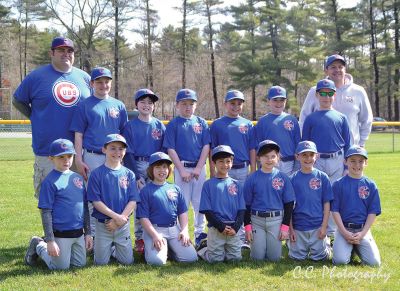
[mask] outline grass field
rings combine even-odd
[[[245,289],[249,290],[274,289],[311,289],[399,290],[400,286],[400,237],[397,224],[400,219],[400,184],[398,178],[400,171],[400,148],[394,153],[380,153],[384,144],[390,138],[385,134],[374,134],[367,146],[371,153],[366,174],[376,181],[380,189],[382,212],[373,227],[373,233],[381,253],[382,265],[379,269],[362,266],[358,261],[348,266],[335,267],[330,263],[297,262],[284,258],[280,263],[254,262],[250,260],[248,252],[244,253],[243,261],[239,263],[221,263],[212,265],[202,262],[189,265],[170,262],[164,267],[151,267],[146,265],[142,257],[136,256],[134,266],[121,266],[114,263],[108,266],[95,267],[90,259],[88,266],[82,269],[74,269],[67,271],[49,271],[42,262],[35,269],[24,265],[23,258],[30,236],[43,233],[36,201],[33,197],[32,186],[33,163],[29,139],[0,139],[0,166],[2,170],[0,184],[0,290],[32,290],[39,289],[74,290],[78,289],[95,290],[129,289],[134,290],[162,290],[166,289],[181,290],[236,290]]]

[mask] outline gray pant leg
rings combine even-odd
[[[183,246],[181,242],[178,239],[179,234],[180,230],[178,226],[173,226],[175,227],[169,227],[168,230],[169,234],[167,240],[168,246],[172,251],[174,254],[174,258],[179,262],[194,262],[198,259],[196,251],[191,243],[189,246]]]
[[[47,245],[44,241],[40,242],[36,248],[37,253],[51,270],[64,270],[70,268],[71,250],[72,245],[74,242],[75,238],[55,238],[55,242],[56,242],[60,250],[60,255],[57,257],[49,255],[47,251]]]
[[[114,237],[115,253],[117,261],[122,264],[128,265],[133,263],[133,254],[132,243],[130,235],[130,224],[128,220],[128,223],[127,223],[119,229],[114,232]]]
[[[224,261],[225,257],[225,236],[220,233],[215,227],[211,227],[208,229],[207,244],[207,252],[206,257],[209,262],[220,262]]]
[[[168,254],[168,247],[167,240],[163,237],[164,243],[160,251],[156,250],[153,245],[153,240],[151,236],[144,230],[143,235],[143,237],[145,245],[145,259],[148,265],[165,265],[167,260]],[[156,231],[160,233],[164,236],[163,232],[163,228],[161,228],[155,227]]]
[[[381,262],[381,260],[379,250],[374,239],[370,230],[369,230],[362,240],[361,239],[360,245],[356,246],[357,249],[359,253],[359,255],[363,263],[367,265],[376,266],[380,266]]]
[[[288,175],[289,176],[293,173],[295,162],[296,161],[284,161],[286,162],[280,161],[278,165],[278,169],[282,172]]]
[[[275,217],[269,218],[264,218],[253,215],[252,214],[251,218],[253,229],[253,240],[251,250],[251,257],[256,260],[260,260],[279,261],[281,257],[282,251],[282,243],[279,239],[280,228],[282,220],[282,216]]]
[[[310,251],[309,255],[310,259],[314,260],[315,261],[328,259],[331,253],[330,240],[326,235],[324,239],[319,239],[318,235],[319,231],[319,228],[314,230],[309,231],[309,237],[310,235],[309,241]]]
[[[347,242],[345,239],[338,230],[335,233],[335,239],[333,245],[333,256],[332,260],[333,264],[347,264],[350,262],[352,249],[353,249],[353,245]]]
[[[230,261],[231,260],[237,260],[237,261],[242,259],[241,248],[242,241],[238,233],[234,236],[227,236],[226,239],[225,247],[226,255],[226,260]]]
[[[86,249],[84,235],[80,237],[75,239],[75,241],[72,246],[71,253],[71,265],[74,266],[78,267],[82,267],[86,265]]]
[[[111,253],[111,248],[113,240],[113,234],[106,229],[104,223],[101,223],[96,220],[95,222],[96,228],[96,234],[94,242],[94,263],[97,265],[104,265],[108,264],[110,259]]]
[[[306,235],[303,231],[294,230],[296,235],[296,241],[294,242],[288,241],[287,243],[289,250],[289,257],[296,260],[304,260],[307,258],[308,254],[308,249]]]
[[[34,167],[33,183],[34,185],[34,197],[38,199],[39,197],[40,190],[41,184],[44,179],[54,168],[54,167],[53,163],[49,160],[47,156],[39,156],[35,155],[35,159],[33,167]]]
[[[137,171],[139,175],[140,176],[135,178],[137,179],[142,178],[146,183],[150,182],[147,175],[147,169],[149,166],[149,162],[145,161],[136,161],[135,159],[135,166]],[[143,239],[143,229],[139,219],[136,218],[136,209],[135,211],[134,228],[135,234],[135,238],[136,240]]]

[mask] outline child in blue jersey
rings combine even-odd
[[[335,182],[332,187],[333,188],[334,198],[331,208],[337,227],[333,248],[333,264],[349,264],[353,248],[359,256],[363,264],[377,266],[381,265],[381,260],[379,251],[370,229],[377,216],[381,214],[381,209],[378,189],[375,183],[363,174],[364,169],[367,165],[368,156],[366,150],[359,146],[351,146],[345,155],[345,162],[348,168],[348,174]]]
[[[204,215],[199,212],[200,199],[202,187],[206,178],[206,171],[205,166],[210,147],[210,138],[209,129],[206,121],[202,118],[194,115],[197,102],[197,94],[193,90],[187,89],[181,89],[176,96],[176,105],[179,115],[169,122],[166,128],[166,132],[163,145],[167,150],[175,166],[174,173],[175,182],[182,190],[187,206],[191,203],[194,211],[194,233],[196,240],[196,245],[207,236],[204,232],[205,222]]]
[[[174,259],[179,262],[192,262],[197,261],[197,254],[190,240],[188,229],[188,219],[186,202],[179,187],[166,181],[172,170],[171,166],[172,162],[168,155],[162,152],[156,152],[150,156],[148,172],[148,176],[152,181],[143,188],[140,193],[141,201],[138,205],[137,215],[140,220],[144,230],[143,236],[145,243],[145,258],[147,263],[151,265],[162,265],[166,264],[169,248]]]
[[[246,238],[251,244],[251,250],[250,257],[256,260],[267,260],[275,262],[280,260],[282,253],[282,240],[289,239],[289,226],[293,208],[295,197],[292,185],[288,176],[275,168],[279,162],[279,153],[280,149],[278,144],[270,140],[265,140],[259,144],[257,152],[258,161],[260,162],[261,168],[249,176],[246,181],[243,189],[246,207],[246,212],[244,222],[246,234]]]
[[[52,170],[44,180],[41,187],[38,206],[41,211],[42,222],[44,230],[45,236],[44,240],[36,236],[32,237],[29,247],[25,256],[25,262],[29,265],[34,265],[40,256],[50,269],[67,269],[71,266],[81,267],[86,264],[86,249],[90,250],[94,244],[90,232],[89,215],[83,178],[70,170],[75,152],[72,142],[66,139],[57,139],[51,143],[49,148],[50,156],[49,158],[54,165],[54,170]]]
[[[331,252],[329,239],[327,236],[327,228],[330,211],[330,202],[333,198],[332,188],[328,176],[323,172],[314,168],[318,153],[315,143],[308,141],[301,141],[296,148],[296,158],[300,163],[301,168],[291,176],[291,181],[294,189],[296,201],[292,216],[290,227],[289,257],[298,260],[304,260],[308,258],[312,260],[320,260],[329,259]]]
[[[284,112],[287,98],[286,90],[279,86],[272,86],[268,91],[267,97],[270,110],[270,112],[260,118],[255,127],[255,132],[257,143],[267,139],[275,141],[280,147],[280,153],[281,155],[279,164],[277,168],[286,174],[289,175],[298,169],[298,164],[295,159],[295,150],[297,145],[301,140],[299,124],[296,118],[289,114]]]
[[[229,177],[229,172],[232,167],[234,159],[234,153],[229,145],[219,145],[213,149],[211,157],[216,168],[215,176],[206,181],[203,186],[200,207],[200,212],[205,214],[208,222],[208,226],[207,247],[198,248],[198,255],[209,262],[220,262],[225,260],[241,260],[241,239],[238,232],[243,223],[244,215],[246,209],[243,196],[242,185],[236,180]]]
[[[147,169],[149,165],[149,158],[151,154],[162,150],[162,146],[165,130],[164,124],[158,119],[152,116],[155,105],[159,98],[150,89],[140,89],[135,94],[134,98],[136,106],[139,112],[139,115],[127,123],[123,131],[123,135],[126,139],[128,144],[127,152],[124,158],[124,165],[128,168],[132,170],[137,178],[137,184],[139,189],[143,188],[146,183],[150,182],[147,175]],[[135,235],[136,239],[135,244],[135,250],[140,253],[143,253],[144,249],[144,243],[142,237],[143,231],[139,220],[135,217]]]
[[[94,207],[92,216],[96,219],[96,232],[94,248],[94,263],[98,265],[103,265],[109,262],[112,251],[112,243],[115,247],[115,257],[117,261],[123,264],[129,264],[133,263],[133,253],[130,235],[129,217],[132,213],[136,206],[136,202],[140,201],[134,173],[122,165],[121,163],[126,151],[127,144],[125,139],[122,135],[116,134],[109,134],[106,137],[102,150],[106,157],[105,164],[93,170],[90,176],[87,189],[88,195],[88,200],[92,202]]]

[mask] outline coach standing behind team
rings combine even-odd
[[[53,166],[48,158],[50,144],[55,140],[59,138],[63,138],[73,141],[74,139],[73,132],[69,131],[69,127],[76,105],[84,98],[90,96],[90,76],[82,70],[73,67],[74,59],[74,47],[73,43],[70,39],[61,37],[55,37],[52,42],[51,49],[49,53],[51,60],[51,64],[43,66],[29,73],[14,93],[13,103],[17,110],[31,120],[32,128],[32,147],[35,155],[34,172],[34,179],[35,197],[38,197],[41,182],[53,168]]]
[[[371,131],[373,117],[371,107],[366,92],[363,87],[353,83],[353,78],[350,74],[346,73],[346,61],[342,56],[334,54],[328,57],[325,62],[325,67],[324,71],[327,77],[334,82],[337,89],[335,99],[333,103],[333,108],[338,111],[346,115],[349,123],[351,135],[351,144],[357,144],[363,147]],[[319,104],[318,99],[316,96],[316,88],[312,87],[308,93],[302,108],[300,115],[300,126],[303,127],[304,121],[308,115],[319,109]]]

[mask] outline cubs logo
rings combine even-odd
[[[83,180],[81,178],[77,177],[76,176],[73,180],[74,185],[78,188],[81,189],[83,189]]]
[[[321,186],[321,180],[317,178],[312,178],[311,180],[310,178],[309,185],[310,189],[315,190],[319,189]]]
[[[201,124],[200,123],[196,123],[191,127],[193,127],[193,131],[197,134],[200,134],[201,133],[203,129]]]
[[[272,181],[272,187],[276,190],[280,190],[284,187],[284,183],[283,179],[279,178],[274,178]]]
[[[286,120],[283,125],[286,130],[290,131],[294,129],[294,124],[292,120]]]
[[[154,128],[156,129],[152,129],[151,134],[151,135],[154,140],[160,140],[162,136],[162,133],[160,129]]]
[[[120,112],[119,112],[118,108],[111,107],[108,111],[109,111],[109,115],[110,117],[115,119],[119,117]]]
[[[304,145],[304,147],[310,149],[312,147],[310,143],[309,142],[305,142]]]
[[[353,103],[354,99],[352,96],[346,96],[345,99],[345,101],[349,103]]]
[[[246,134],[248,131],[248,126],[245,124],[240,124],[238,127],[239,131],[243,134]]]
[[[178,193],[177,192],[175,189],[170,189],[166,191],[167,196],[169,199],[169,200],[173,201],[177,200]]]
[[[80,96],[80,91],[78,87],[73,83],[68,81],[61,81],[54,84],[52,90],[53,96],[56,102],[60,105],[64,107],[71,107],[75,105],[76,105],[79,100]]]
[[[68,145],[67,144],[62,142],[61,144],[60,142],[60,148],[66,150],[64,149],[68,149]]]
[[[126,176],[121,176],[119,179],[119,184],[121,188],[126,189],[127,189],[129,184],[128,179],[128,177]]]
[[[369,197],[370,191],[368,187],[366,186],[360,186],[358,190],[359,197],[362,199],[367,199]]]
[[[229,186],[228,184],[228,193],[233,196],[236,195],[237,195],[238,191],[238,187],[237,187],[236,183],[232,182]]]

